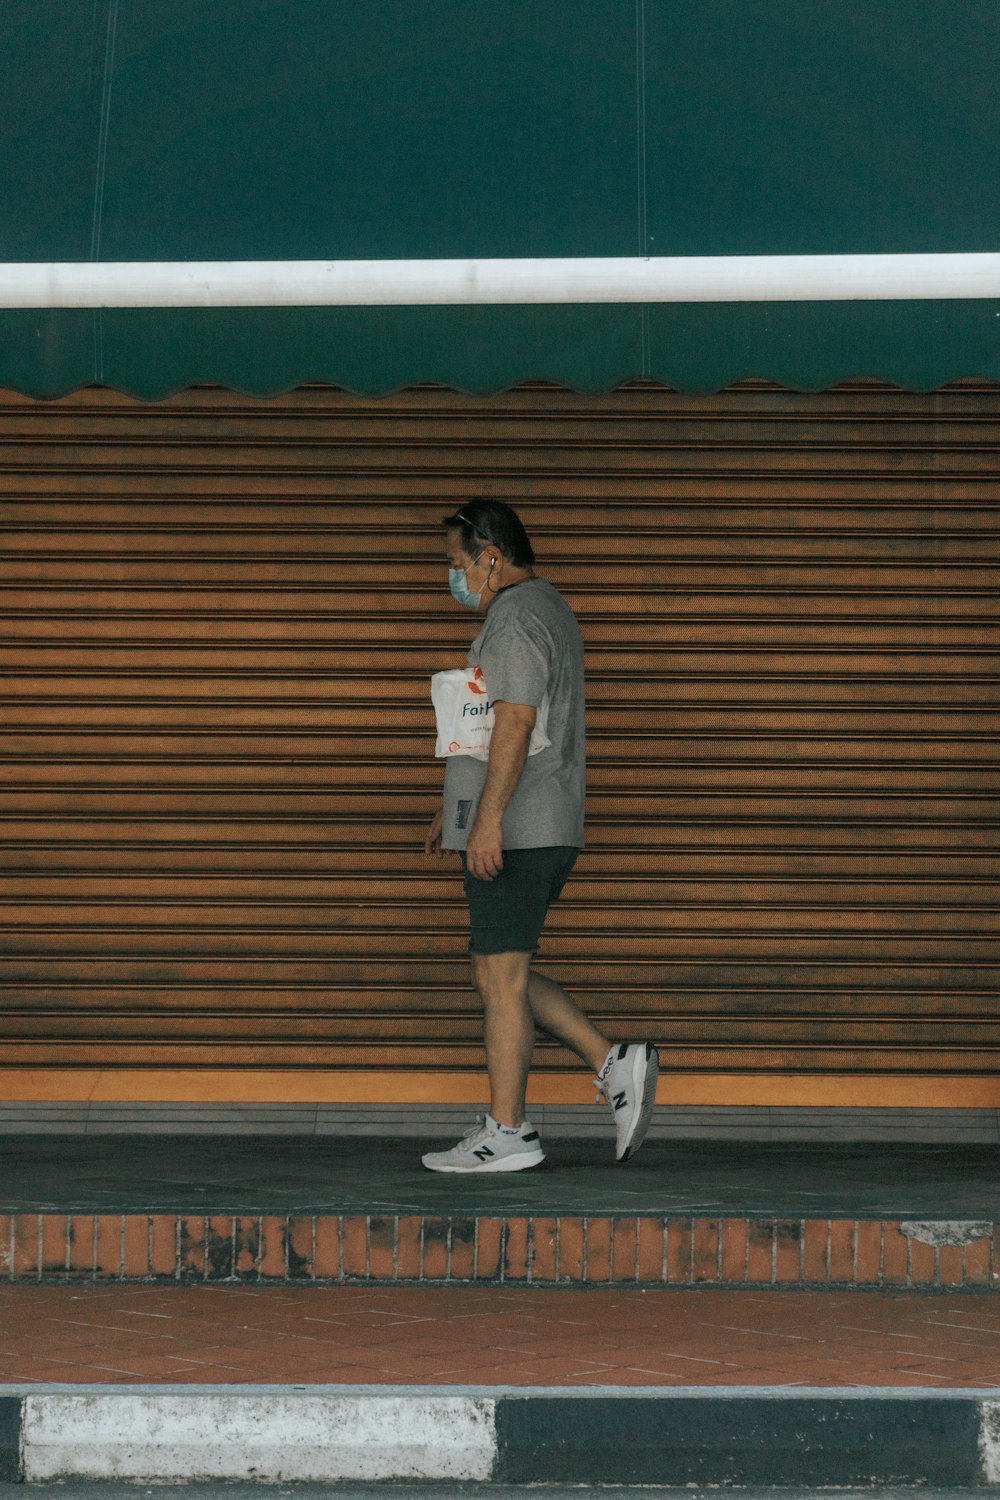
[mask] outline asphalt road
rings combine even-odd
[[[600,1500],[719,1500],[719,1488],[588,1487],[555,1485],[519,1486],[480,1484],[424,1484],[372,1483],[335,1485],[319,1483],[273,1485],[246,1483],[155,1485],[66,1482],[58,1484],[0,1484],[0,1500],[168,1500],[171,1495],[180,1500],[327,1500],[441,1500],[573,1500],[582,1500],[591,1493]],[[763,1490],[746,1488],[733,1491],[738,1500],[858,1500],[970,1500],[980,1500],[996,1491],[959,1489],[800,1490],[789,1488]]]

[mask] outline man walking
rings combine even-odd
[[[585,757],[583,646],[577,620],[557,589],[533,572],[534,551],[515,510],[498,501],[476,499],[445,519],[450,590],[456,601],[487,616],[468,654],[468,666],[479,666],[495,718],[487,762],[460,754],[447,759],[443,802],[424,841],[426,853],[460,852],[470,917],[473,978],[484,1008],[484,1037],[491,1096],[490,1112],[451,1150],[423,1155],[423,1165],[440,1172],[516,1172],[544,1161],[539,1135],[525,1116],[525,1095],[536,1026],[558,1039],[595,1071],[597,1085],[613,1109],[619,1162],[634,1154],[646,1134],[654,1105],[659,1058],[651,1043],[611,1044],[562,987],[531,967],[548,906],[558,897],[584,843]],[[547,697],[549,747],[529,756],[529,745],[538,710]]]

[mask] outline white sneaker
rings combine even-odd
[[[526,1119],[515,1134],[502,1131],[490,1116],[479,1116],[460,1142],[448,1151],[427,1153],[421,1157],[424,1166],[433,1171],[459,1173],[491,1173],[521,1171],[538,1165],[545,1159],[538,1133]]]
[[[640,1148],[649,1126],[655,1102],[659,1062],[656,1047],[648,1043],[621,1044],[613,1050],[612,1059],[595,1081],[599,1098],[602,1093],[613,1109],[617,1136],[616,1157],[622,1163]]]

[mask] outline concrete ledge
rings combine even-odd
[[[737,1388],[563,1388],[373,1387],[38,1386],[0,1388],[4,1452],[22,1455],[3,1477],[29,1480],[234,1481],[434,1480],[519,1483],[792,1486],[933,1486],[968,1489],[1000,1484],[1000,1390]]]
[[[288,1103],[282,1104],[53,1101],[0,1101],[0,1135],[98,1135],[143,1134],[306,1136],[427,1138],[461,1134],[478,1108],[481,1113],[487,1104],[384,1104]],[[654,1140],[793,1142],[867,1142],[981,1144],[1000,1144],[1000,1110],[991,1107],[963,1108],[673,1105],[656,1110],[648,1138]],[[545,1139],[608,1140],[609,1131],[606,1105],[531,1104],[531,1117]]]

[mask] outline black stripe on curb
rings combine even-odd
[[[20,1479],[20,1441],[22,1400],[18,1397],[0,1397],[0,1481],[16,1481]]]
[[[954,1489],[982,1484],[979,1445],[981,1403],[977,1399],[796,1397],[672,1397],[615,1397],[610,1398],[503,1396],[497,1402],[498,1480],[520,1483],[545,1482],[611,1484],[809,1486],[935,1485]]]

